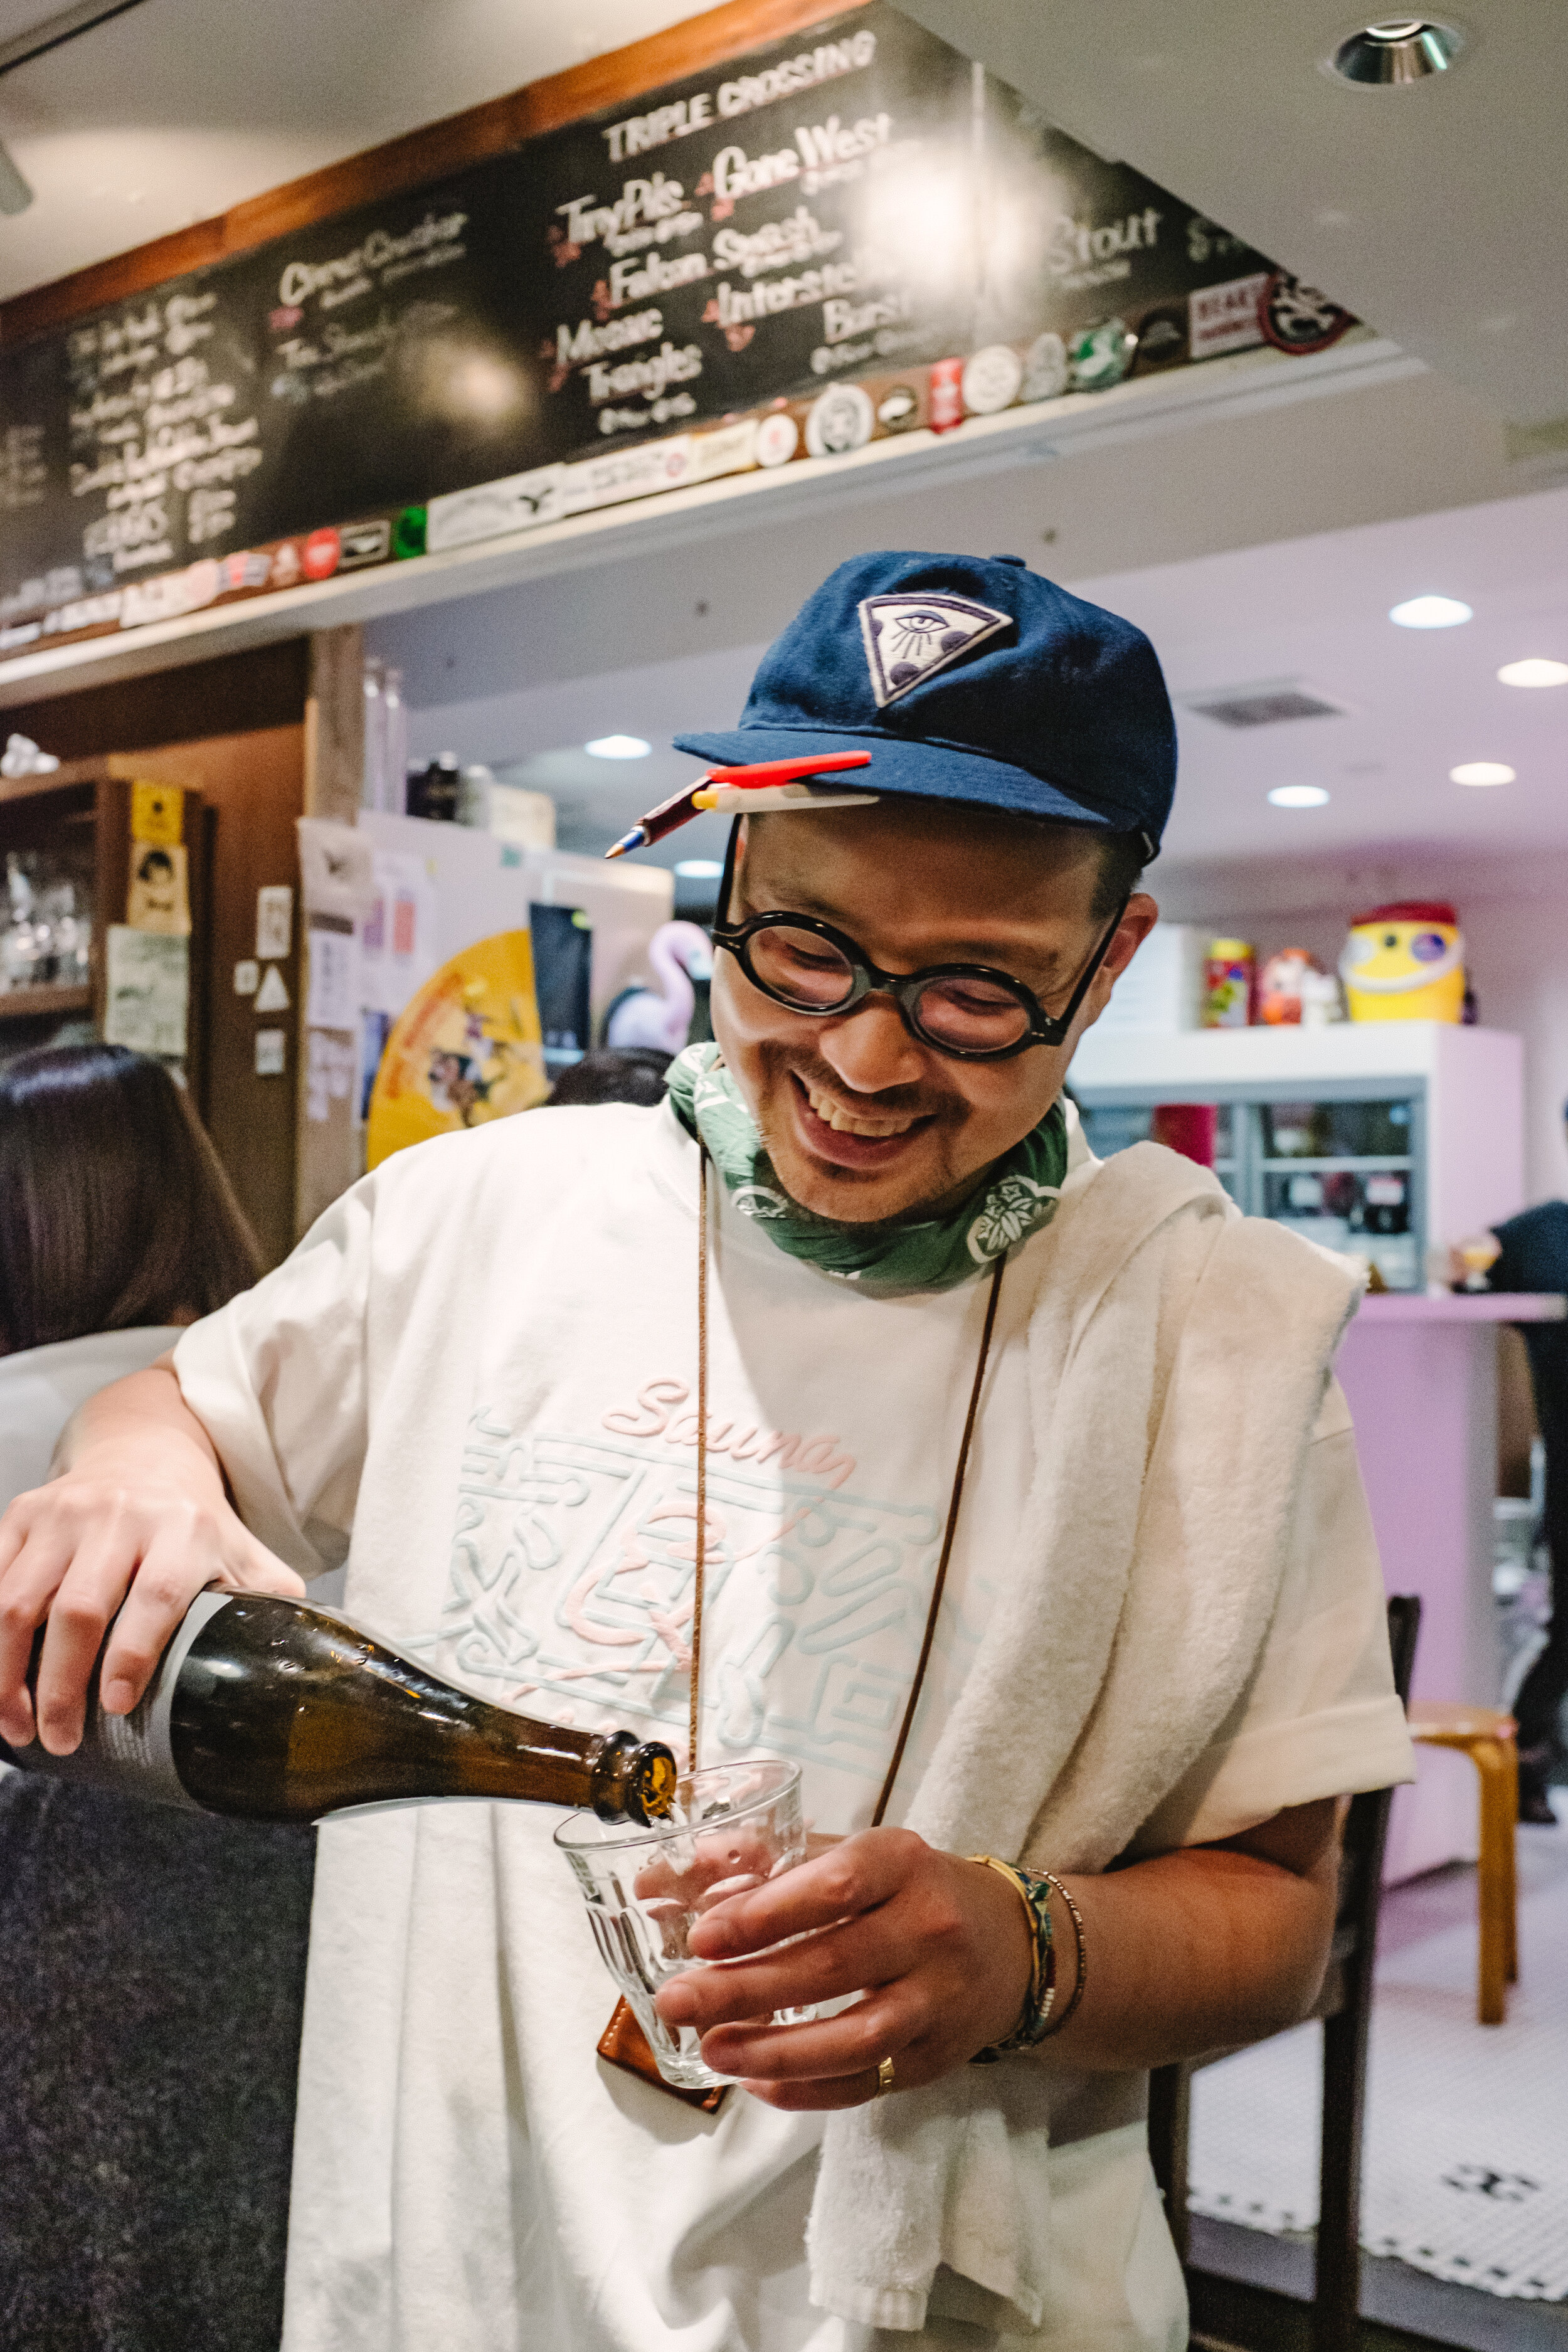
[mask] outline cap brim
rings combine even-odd
[[[751,727],[717,733],[680,735],[673,739],[675,749],[718,764],[743,764],[864,750],[872,752],[869,765],[835,781],[864,787],[868,793],[925,797],[1100,829],[1112,829],[1110,818],[1089,810],[1028,771],[973,752],[914,740],[904,740],[868,731]]]

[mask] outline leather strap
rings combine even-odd
[[[896,1745],[871,1822],[873,1827],[881,1825],[896,1783],[912,1727],[929,1663],[954,1539],[970,1452],[995,1320],[1005,1259],[1005,1254],[994,1262],[977,1360],[954,1475],[943,1539],[933,1585],[920,1655]]]

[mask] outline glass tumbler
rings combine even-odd
[[[729,1897],[758,1887],[807,1858],[798,1767],[780,1759],[708,1767],[679,1779],[671,1820],[646,1829],[601,1822],[590,1813],[574,1814],[556,1830],[553,1840],[573,1867],[584,1898],[596,1944],[611,1975],[634,2011],[665,2080],[682,2087],[710,2087],[734,2078],[715,2073],[701,2058],[698,2030],[668,2026],[654,2009],[655,1996],[668,1979],[690,1968],[727,1965],[703,1962],[689,1950],[689,1929],[703,1914]],[[775,2011],[774,2023],[805,2022],[817,2014],[815,2006]]]

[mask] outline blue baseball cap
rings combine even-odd
[[[1173,797],[1176,761],[1175,723],[1157,655],[1138,627],[1027,570],[1024,559],[877,551],[841,563],[769,649],[758,669],[739,726],[731,731],[676,736],[676,748],[714,762],[740,764],[861,749],[872,751],[870,767],[843,780],[871,792],[931,797],[1145,836],[1146,856],[1155,855]]]

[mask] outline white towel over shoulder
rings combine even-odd
[[[949,1852],[991,1851],[1062,1871],[1098,1872],[1113,1860],[1212,1738],[1252,1672],[1274,1610],[1302,1466],[1336,1347],[1360,1288],[1345,1266],[1268,1222],[1242,1218],[1212,1175],[1155,1146],[1138,1146],[1067,1186],[1044,1258],[1027,1344],[1037,1469],[1005,1591],[906,1816],[911,1827]],[[1023,2056],[830,2118],[808,2234],[813,2303],[849,2320],[909,2332],[921,2327],[940,2266],[1010,2305],[1025,2330],[1038,2326],[1048,2290],[1047,2130],[1039,2062]]]

